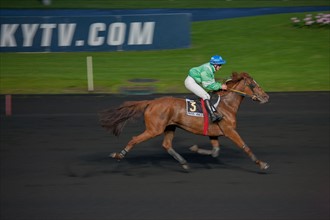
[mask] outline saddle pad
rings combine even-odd
[[[204,116],[203,114],[202,105],[201,107],[201,102],[199,101],[188,99],[186,99],[186,111],[187,115],[199,117],[203,117]]]

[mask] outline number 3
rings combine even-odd
[[[189,102],[191,103],[190,111],[195,112],[197,108],[196,106],[196,102],[194,101]]]

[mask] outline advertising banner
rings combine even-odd
[[[142,50],[156,50],[165,49],[186,48],[190,46],[190,14],[160,14],[156,15],[140,15],[86,16],[74,16],[26,17],[1,17],[0,44],[0,52],[59,52],[82,51],[119,51]]]

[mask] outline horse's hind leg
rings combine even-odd
[[[179,162],[184,169],[187,170],[189,169],[189,165],[188,165],[186,160],[178,153],[172,148],[172,143],[174,136],[175,126],[169,126],[165,129],[164,134],[164,139],[162,145],[167,152],[175,159]]]
[[[189,149],[194,152],[203,155],[211,155],[213,157],[218,157],[219,155],[220,148],[220,144],[218,138],[219,137],[213,136],[209,136],[212,147],[212,150],[204,149],[197,146],[199,145],[194,145],[191,147]]]
[[[157,111],[157,109],[150,107],[149,106],[149,110],[147,109],[144,114],[145,127],[146,127],[145,131],[139,135],[132,138],[125,147],[120,153],[114,153],[110,155],[112,157],[119,160],[125,157],[125,156],[134,146],[135,145],[147,140],[148,140],[159,135],[163,133],[165,128],[168,121],[168,117],[162,117],[162,115],[164,115],[168,114],[168,113],[161,111]]]
[[[156,136],[157,136],[163,132],[160,131],[156,132],[152,132],[148,130],[145,130],[143,133],[137,136],[134,136],[128,143],[123,150],[119,153],[114,153],[110,154],[111,157],[116,159],[118,160],[123,159],[126,155],[134,146],[135,145],[142,142],[152,138]]]

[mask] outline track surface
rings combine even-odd
[[[13,116],[4,117],[4,97],[1,95],[1,148],[1,177],[0,220],[28,219],[39,220],[66,219],[85,220],[114,219],[118,220],[145,219],[155,220],[162,219],[212,220],[219,219],[300,219],[329,219],[329,92],[316,92],[314,93],[270,93],[271,102],[265,105],[260,105],[249,100],[244,100],[238,115],[238,131],[259,158],[269,163],[272,167],[266,172],[262,172],[229,140],[221,138],[221,156],[216,159],[207,156],[197,155],[189,151],[189,146],[196,144],[209,148],[208,137],[192,135],[178,128],[174,142],[175,149],[189,161],[192,168],[191,172],[185,173],[174,159],[161,148],[162,136],[136,146],[121,163],[107,157],[109,153],[121,150],[131,136],[136,135],[143,130],[142,120],[127,124],[122,135],[118,138],[106,133],[98,124],[97,112],[102,109],[119,105],[123,100],[134,100],[151,99],[161,95],[141,96],[105,96],[101,95],[89,96],[13,96]]]

